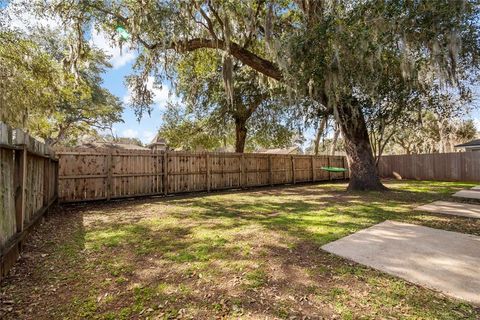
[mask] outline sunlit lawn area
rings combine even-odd
[[[110,319],[133,318],[186,318],[317,319],[321,317],[339,319],[375,318],[384,319],[412,318],[419,319],[479,319],[480,310],[470,305],[331,255],[321,250],[321,245],[388,219],[480,235],[480,221],[467,218],[429,214],[413,211],[414,207],[431,201],[448,199],[453,192],[474,185],[466,183],[387,181],[387,186],[393,190],[387,193],[346,193],[344,184],[318,184],[165,199],[155,198],[62,207],[33,233],[21,261],[2,285],[0,292],[7,303],[2,315],[12,319],[91,318]]]

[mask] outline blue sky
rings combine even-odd
[[[124,83],[124,77],[131,73],[133,61],[128,61],[123,65],[111,69],[103,75],[104,84],[102,85],[112,93],[120,98],[126,105],[122,116],[125,123],[120,123],[114,124],[113,128],[114,134],[120,137],[126,137],[139,138],[143,143],[147,143],[151,141],[160,126],[162,117],[162,109],[164,109],[166,101],[163,96],[160,100],[157,96],[155,104],[153,107],[151,115],[144,115],[139,123],[132,109],[127,106],[129,93]],[[165,89],[162,93],[169,89]]]
[[[111,57],[109,62],[113,65],[103,76],[103,86],[122,100],[125,106],[122,117],[124,122],[114,124],[113,129],[114,134],[119,137],[139,138],[143,143],[148,143],[152,140],[159,128],[162,120],[162,114],[168,101],[175,98],[169,96],[169,87],[165,86],[161,89],[153,88],[153,78],[149,78],[149,84],[155,96],[151,114],[145,114],[139,121],[133,111],[128,105],[130,93],[125,83],[125,77],[132,73],[132,67],[136,57],[136,52],[125,48],[121,50],[112,43],[110,39],[101,32],[93,31],[90,43],[103,50]]]

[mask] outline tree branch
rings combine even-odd
[[[269,77],[279,81],[283,80],[283,76],[281,71],[275,64],[268,60],[262,58],[250,51],[242,47],[234,42],[230,42],[230,54],[243,63],[249,66],[253,69]],[[216,40],[201,38],[196,38],[188,40],[173,43],[166,49],[173,49],[179,52],[188,52],[203,48],[217,49],[222,50],[227,50],[226,43],[222,40]],[[152,46],[152,50],[160,46],[160,44]]]
[[[253,69],[269,77],[279,81],[283,80],[283,75],[277,65],[270,61],[262,58],[234,42],[230,42],[230,54],[243,63],[249,66]],[[171,43],[166,49],[173,49],[179,52],[186,52],[204,48],[227,50],[225,41],[212,39],[198,38]],[[88,6],[105,14],[112,16],[122,23],[127,24],[128,18],[91,3],[89,3]],[[163,44],[159,43],[153,44],[149,44],[139,36],[135,37],[146,49],[153,50],[161,48]],[[214,10],[211,12],[216,16],[218,13]],[[223,23],[219,18],[221,17],[216,17],[219,23]],[[209,6],[211,11],[213,9]]]
[[[207,24],[207,28],[212,36],[213,38],[217,40],[218,38],[215,32],[212,21],[210,19],[208,16],[200,6],[199,5],[198,9],[200,13],[205,20]]]

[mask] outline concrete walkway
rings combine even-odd
[[[406,280],[444,293],[450,296],[468,301],[475,304],[480,305],[480,237],[392,221],[387,221],[323,246],[322,248],[329,252],[393,275],[400,277]]]
[[[459,197],[463,198],[480,200],[480,190],[461,190],[452,195],[455,197]]]
[[[472,190],[476,190],[480,191],[480,186],[475,186],[470,189]]]
[[[420,206],[414,209],[416,210],[429,212],[443,214],[461,216],[473,218],[480,218],[480,205],[476,205],[457,202],[436,201],[429,204]]]

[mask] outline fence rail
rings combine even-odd
[[[34,139],[19,129],[12,130],[9,126],[0,122],[0,280],[4,277],[18,257],[25,238],[30,229],[47,210],[57,198],[58,190],[58,161],[51,149]]]
[[[66,202],[100,200],[138,196],[177,194],[181,193],[243,188],[262,186],[343,179],[347,178],[349,173],[330,173],[321,169],[322,166],[347,167],[344,157],[338,156],[285,155],[248,153],[247,154],[231,153],[156,152],[147,150],[101,150],[97,149],[69,150],[57,151],[59,158],[59,201]]]
[[[379,162],[379,172],[381,177],[391,177],[407,179],[448,181],[469,181],[476,182],[480,181],[480,152],[460,152],[458,153],[422,154],[414,155],[396,155],[382,156]]]

